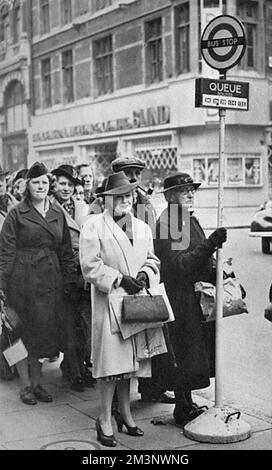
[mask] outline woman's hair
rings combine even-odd
[[[23,194],[23,199],[27,201],[29,201],[31,200],[31,196],[29,188],[29,185],[30,179],[26,179],[26,186],[25,190]],[[48,173],[46,176],[47,176],[49,183],[49,190],[50,190],[51,183],[52,179],[52,175]],[[49,193],[49,191],[47,192]]]

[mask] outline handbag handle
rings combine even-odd
[[[148,291],[150,290],[146,288],[146,291],[151,298],[153,298],[153,297],[150,291]]]

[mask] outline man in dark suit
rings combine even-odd
[[[165,286],[176,320],[168,325],[175,366],[175,383],[174,388],[176,404],[174,411],[175,422],[182,425],[198,416],[203,411],[192,399],[191,391],[208,387],[210,383],[209,377],[214,375],[213,367],[215,335],[214,322],[205,323],[197,295],[194,289],[194,284],[199,281],[203,281],[215,283],[215,263],[212,255],[226,240],[226,229],[222,227],[214,231],[207,240],[197,219],[193,216],[194,194],[201,184],[196,183],[189,174],[178,172],[164,179],[164,194],[169,206],[162,213],[157,223],[156,230],[155,251],[161,262],[161,279]]]

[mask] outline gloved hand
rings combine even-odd
[[[135,278],[132,277],[127,275],[123,275],[122,282],[121,280],[120,286],[124,288],[125,291],[130,295],[132,295],[138,293],[142,288],[138,283]]]
[[[6,295],[4,291],[1,289],[0,290],[0,299],[5,305],[7,302]]]
[[[141,286],[142,289],[145,289],[149,287],[149,280],[148,276],[145,272],[141,271],[137,274],[136,279],[137,283]]]
[[[222,227],[218,228],[208,237],[208,238],[212,243],[215,248],[220,248],[222,245],[227,239],[227,232],[226,228]]]

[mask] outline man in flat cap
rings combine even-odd
[[[203,281],[215,283],[216,278],[215,261],[212,255],[226,240],[226,229],[222,227],[217,229],[206,239],[204,232],[197,219],[193,216],[194,194],[200,185],[187,173],[178,172],[164,179],[164,193],[168,206],[162,213],[157,223],[155,245],[155,252],[161,261],[161,279],[165,286],[176,320],[168,325],[173,354],[172,358],[175,363],[175,379],[174,388],[176,403],[174,411],[174,416],[176,423],[182,425],[195,418],[203,411],[192,399],[191,391],[208,387],[210,383],[210,377],[214,375],[214,347],[215,339],[214,322],[205,323],[198,297],[194,289],[194,284],[199,281]]]
[[[134,215],[138,218],[142,220],[149,225],[154,235],[155,234],[156,216],[156,212],[149,199],[149,192],[141,187],[142,172],[146,166],[145,162],[136,157],[132,156],[123,156],[117,158],[113,160],[111,165],[113,172],[123,171],[132,183],[137,181],[138,185],[135,194],[135,198],[133,206]]]

